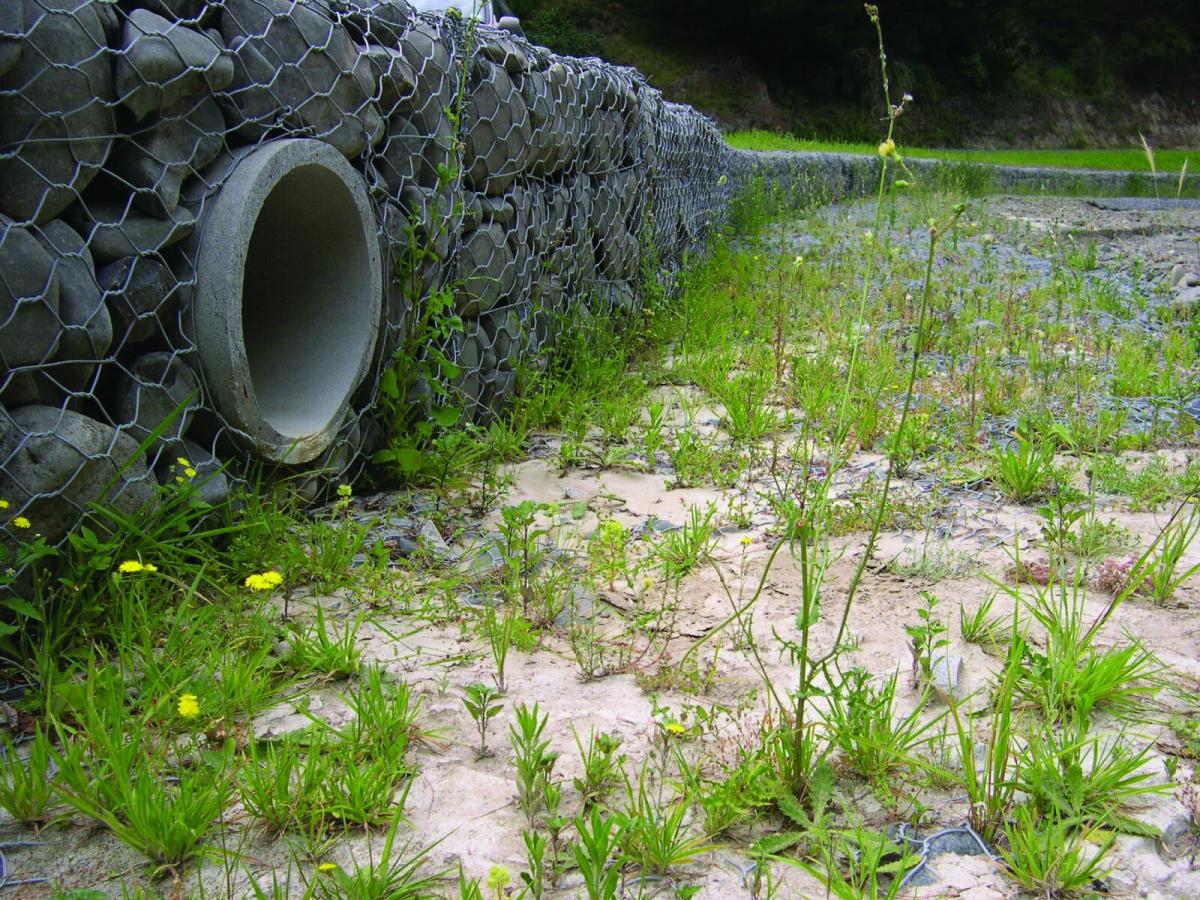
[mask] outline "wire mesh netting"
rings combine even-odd
[[[668,270],[699,245],[728,202],[728,151],[711,121],[689,108],[667,102],[636,72],[594,59],[566,58],[460,15],[419,13],[400,0],[2,0],[0,8],[0,492],[8,546],[35,532],[60,543],[95,500],[131,514],[155,502],[158,484],[195,468],[206,500],[220,501],[248,460],[265,459],[288,471],[316,472],[310,488],[355,478],[380,440],[380,374],[406,356],[430,351],[410,341],[432,297],[444,297],[463,326],[435,339],[452,363],[447,378],[471,420],[486,421],[513,393],[518,365],[539,359],[566,322],[635,309],[646,242]]]

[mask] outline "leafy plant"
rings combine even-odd
[[[535,824],[536,815],[544,809],[551,816],[556,814],[560,788],[552,782],[552,773],[559,754],[549,751],[549,741],[543,738],[548,716],[541,716],[537,703],[531,709],[524,704],[518,704],[515,708],[516,721],[510,728],[510,737],[514,752],[519,805],[531,827]]]
[[[575,827],[579,839],[574,848],[574,857],[582,878],[588,900],[615,900],[620,879],[620,864],[612,858],[619,852],[624,824],[622,819],[614,815],[604,816],[597,806],[593,806],[587,816],[582,815],[575,817]]]
[[[1038,815],[1026,806],[1017,810],[1013,821],[1005,825],[1006,844],[1000,848],[1010,876],[1025,889],[1047,896],[1055,897],[1089,893],[1092,885],[1108,873],[1103,862],[1115,843],[1116,834],[1100,834],[1098,842],[1092,838],[1093,829],[1080,829],[1078,823]]]
[[[1000,447],[992,453],[988,470],[989,477],[997,487],[1013,500],[1022,503],[1036,498],[1044,494],[1054,476],[1054,452],[1051,446],[1038,446],[1019,437],[1014,446]]]
[[[646,773],[643,769],[636,787],[630,783],[623,815],[620,840],[624,856],[651,875],[664,875],[672,868],[689,862],[708,850],[707,840],[702,836],[691,833],[688,822],[691,799],[686,796],[679,796],[664,803],[647,784]]]
[[[289,663],[299,671],[319,673],[331,678],[345,678],[357,673],[361,658],[361,651],[357,644],[357,635],[363,621],[361,617],[339,629],[331,629],[322,607],[318,604],[314,621],[305,629],[295,628],[289,636]]]
[[[918,751],[929,742],[931,730],[941,721],[942,715],[926,718],[923,698],[907,715],[898,718],[895,707],[896,673],[889,676],[878,689],[872,685],[870,673],[860,667],[850,671],[835,690],[830,691],[828,721],[833,737],[833,743],[842,751],[843,757],[852,769],[878,785],[884,785],[889,775],[903,768],[916,767],[919,761]]]
[[[935,667],[940,659],[945,657],[949,642],[946,636],[947,628],[936,615],[936,608],[939,601],[935,594],[923,590],[921,597],[924,605],[916,611],[920,622],[904,626],[910,640],[910,653],[913,659],[911,682],[914,687],[932,681]]]
[[[466,687],[463,702],[468,712],[476,724],[480,738],[480,742],[477,757],[481,758],[488,755],[486,744],[486,736],[489,723],[502,709],[502,704],[495,702],[499,695],[499,691],[480,682],[476,682]]]
[[[603,801],[619,783],[623,775],[624,754],[619,754],[621,739],[603,732],[598,734],[592,732],[589,736],[586,747],[580,738],[578,732],[572,729],[583,768],[582,776],[574,779],[574,786],[580,795],[582,806],[585,812],[592,806]]]
[[[663,568],[665,578],[680,580],[705,559],[710,552],[715,529],[714,520],[716,511],[714,506],[710,505],[702,511],[697,507],[690,507],[685,523],[679,530],[666,532],[653,550]]]
[[[53,743],[48,732],[38,725],[29,744],[28,758],[23,759],[17,747],[7,738],[0,750],[0,806],[19,822],[37,827],[46,822],[48,808],[54,796],[52,763]],[[72,753],[72,746],[68,746],[64,752]],[[72,760],[71,765],[79,765],[79,760]]]

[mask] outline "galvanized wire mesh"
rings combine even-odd
[[[260,445],[216,400],[228,387],[208,363],[196,317],[206,275],[198,267],[208,214],[239,167],[269,144],[299,138],[324,142],[347,159],[365,189],[381,268],[382,294],[365,372],[346,388],[323,452],[293,467],[341,481],[355,478],[380,438],[379,376],[400,354],[426,351],[409,340],[432,296],[449,295],[463,328],[437,339],[457,368],[450,380],[473,420],[487,419],[512,395],[519,363],[540,357],[573,311],[608,316],[637,306],[640,265],[647,240],[663,265],[674,268],[724,210],[731,187],[722,179],[729,153],[712,123],[692,109],[666,102],[636,72],[592,59],[563,58],[511,34],[449,15],[418,14],[400,0],[3,0],[0,9],[0,500],[8,501],[0,519],[8,547],[36,532],[60,543],[96,499],[133,513],[154,503],[157,484],[193,467],[209,500],[218,500]],[[339,316],[336,283],[323,314],[273,300],[278,325],[258,323],[247,352],[291,333],[311,342]],[[294,378],[298,406],[322,376],[320,354],[300,360],[282,353],[295,372],[272,372],[277,393]],[[273,248],[276,266],[302,266],[322,245],[288,246]],[[319,233],[327,214],[319,194],[291,212]]]

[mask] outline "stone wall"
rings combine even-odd
[[[712,122],[688,108],[666,102],[636,72],[601,62],[560,57],[508,34],[450,17],[418,15],[402,0],[6,0],[0,8],[0,499],[8,501],[0,520],[11,542],[38,532],[59,543],[91,503],[101,498],[127,512],[152,504],[156,485],[194,470],[208,500],[219,499],[248,459],[344,481],[355,477],[380,437],[377,398],[381,373],[406,349],[431,297],[444,297],[463,324],[436,347],[454,362],[452,387],[471,418],[484,419],[512,393],[517,365],[542,353],[566,315],[612,315],[635,306],[644,241],[653,241],[663,266],[677,267],[687,250],[699,247],[731,194],[721,175],[727,150]]]

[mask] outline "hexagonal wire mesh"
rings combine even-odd
[[[175,477],[182,457],[198,470],[208,500],[221,498],[248,458],[344,480],[355,478],[379,439],[379,375],[405,347],[406,329],[434,291],[447,291],[464,326],[440,347],[458,366],[453,384],[475,421],[498,410],[514,390],[518,362],[538,359],[569,311],[608,315],[635,307],[643,241],[650,240],[664,266],[675,267],[725,208],[731,188],[720,179],[729,153],[712,122],[689,108],[666,102],[633,70],[553,54],[518,37],[450,15],[417,14],[402,0],[9,0],[0,5],[0,488],[7,543],[37,532],[57,544],[99,497],[130,513],[154,501],[155,483]]]

